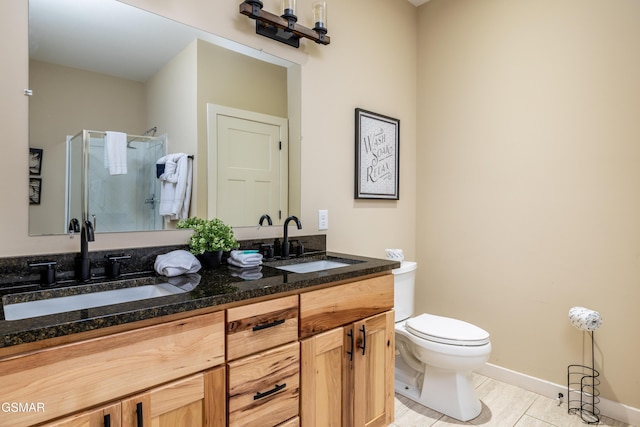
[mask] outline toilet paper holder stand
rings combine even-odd
[[[602,383],[599,378],[600,374],[595,368],[594,347],[594,332],[590,330],[591,340],[591,366],[576,364],[567,365],[567,396],[568,414],[574,414],[579,413],[582,420],[588,424],[598,424],[600,420],[600,411],[596,406],[600,402],[598,386]]]

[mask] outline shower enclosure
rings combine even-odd
[[[67,223],[72,232],[73,219],[93,221],[95,232],[119,232],[149,230],[163,230],[164,222],[158,211],[160,191],[160,185],[156,175],[156,161],[166,154],[166,136],[127,135],[127,174],[111,175],[105,165],[104,143],[106,134],[102,131],[84,130],[69,139],[68,144],[67,183]]]

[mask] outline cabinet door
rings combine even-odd
[[[220,427],[225,425],[225,367],[221,367],[155,388],[143,394],[133,397],[122,402],[122,427],[141,427],[145,426],[162,427],[191,426],[196,427]]]
[[[347,378],[350,374],[350,361],[348,353],[353,347],[351,337],[346,334],[354,328],[336,328],[301,341],[301,425],[308,427],[332,426],[338,427],[347,425],[348,398],[347,389],[348,383]]]
[[[301,425],[308,427],[331,426],[377,427],[390,425],[393,420],[394,400],[394,312],[390,311],[351,324],[342,328],[337,328],[301,341]]]
[[[353,426],[358,427],[388,426],[393,420],[394,387],[394,311],[390,311],[354,323],[354,334],[356,334],[356,347],[353,368]]]
[[[85,412],[54,422],[45,424],[46,427],[121,427],[121,406],[119,402],[115,404],[111,405]]]

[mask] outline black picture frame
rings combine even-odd
[[[42,167],[43,149],[33,148],[29,148],[29,175],[41,175]]]
[[[29,205],[39,205],[41,201],[42,179],[38,178],[30,177],[29,180]]]
[[[387,116],[362,109],[355,108],[355,199],[376,199],[399,200],[400,135],[400,120]]]

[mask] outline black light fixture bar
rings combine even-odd
[[[262,2],[255,0],[247,0],[240,4],[239,11],[242,14],[256,20],[256,33],[273,39],[289,45],[298,48],[300,38],[307,38],[319,44],[328,45],[330,42],[330,38],[326,33],[326,28],[317,28],[311,29],[297,23],[295,17],[288,19],[284,17],[276,15],[262,9]]]

